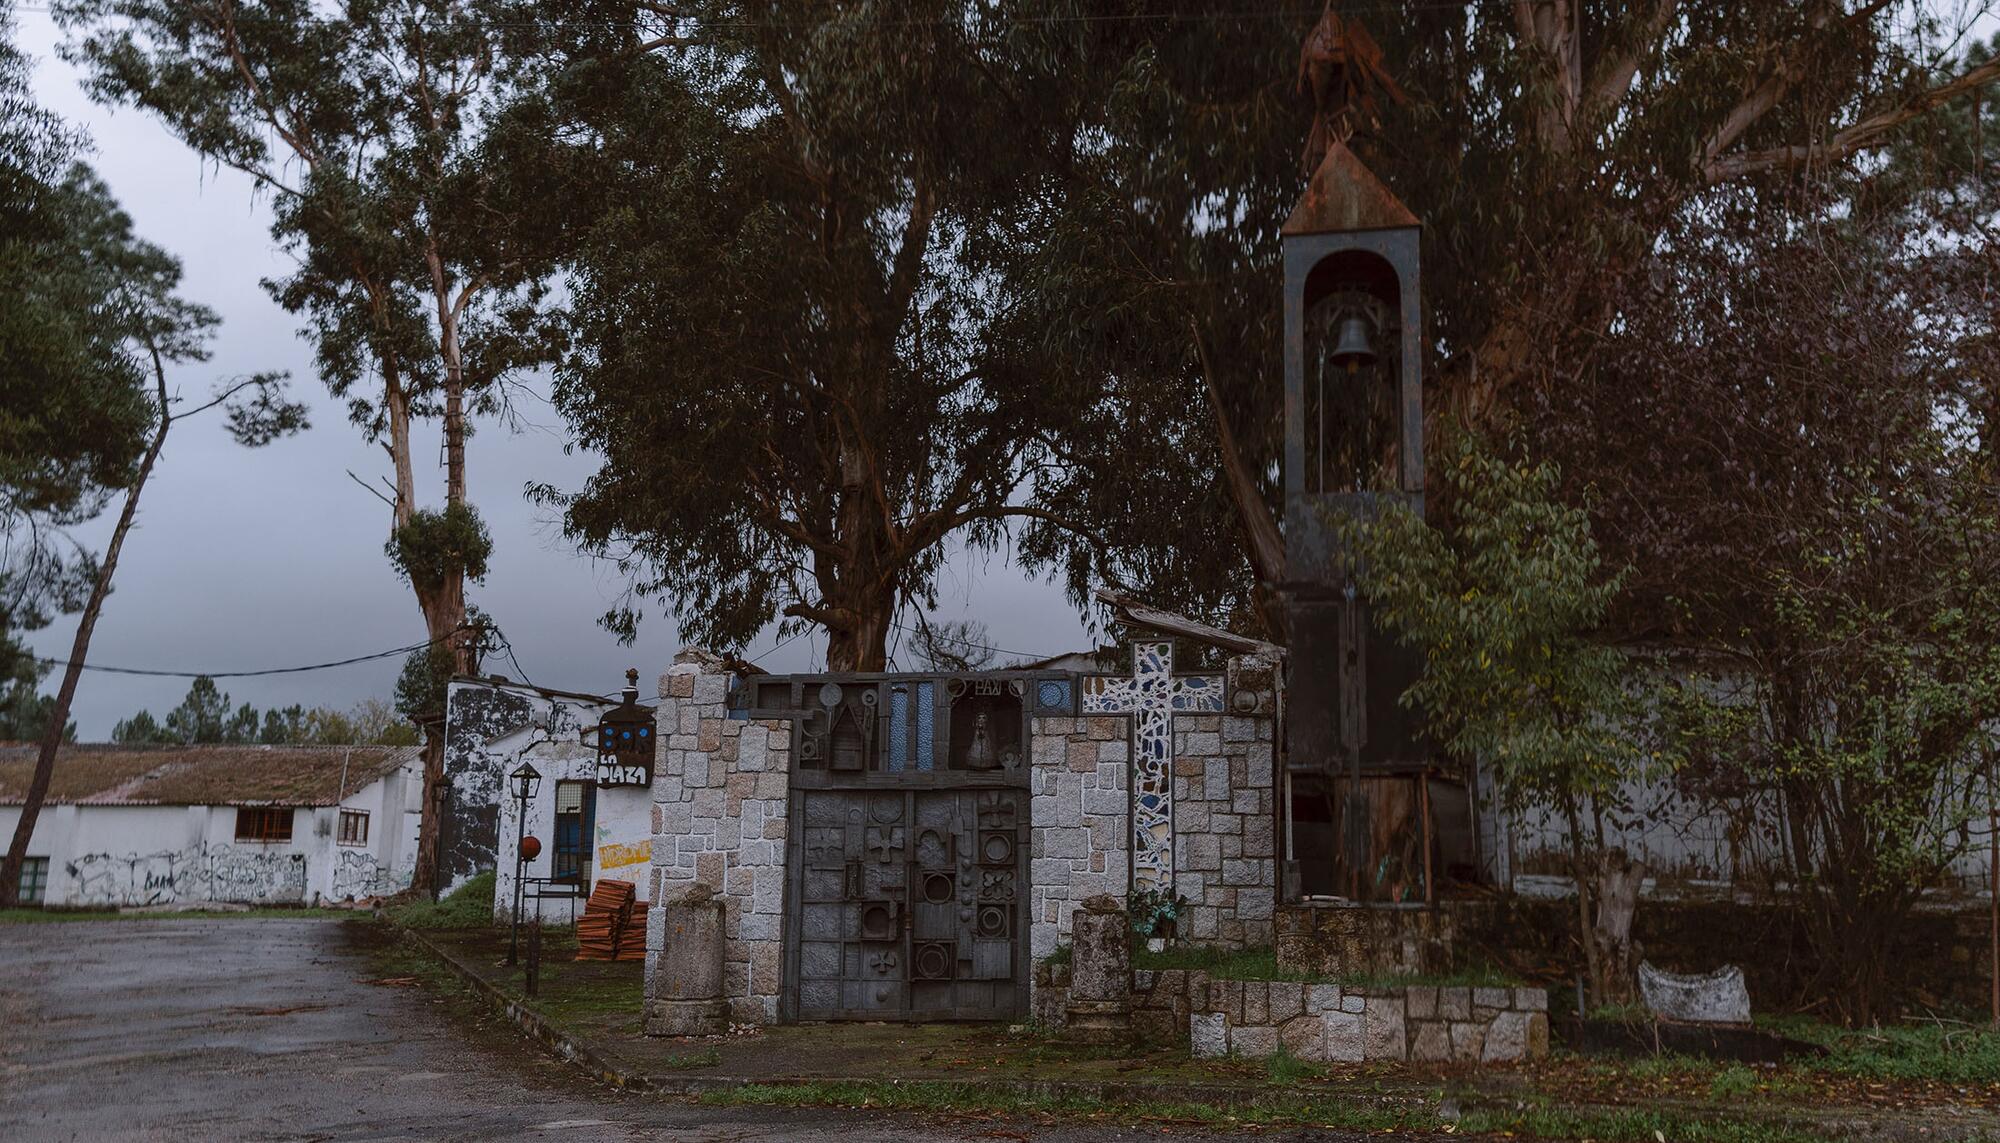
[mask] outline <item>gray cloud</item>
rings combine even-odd
[[[207,167],[142,112],[98,108],[79,89],[74,71],[54,56],[58,33],[46,13],[18,12],[19,43],[39,59],[35,88],[42,103],[90,131],[96,164],[144,236],[183,259],[186,295],[214,307],[225,318],[211,363],[181,369],[176,380],[185,393],[202,394],[218,378],[277,367],[293,372],[296,393],[314,404],[312,431],[255,451],[234,446],[217,422],[191,422],[172,438],[145,497],[89,657],[95,663],[163,669],[248,670],[327,661],[413,643],[424,637],[413,598],[382,556],[387,509],[346,477],[349,468],[367,478],[386,470],[381,452],[365,444],[315,378],[309,347],[257,283],[287,267],[268,236],[268,204],[256,200],[247,177]],[[680,646],[671,622],[653,605],[636,647],[622,648],[594,622],[623,587],[615,571],[579,557],[563,543],[550,520],[521,497],[530,479],[575,488],[595,467],[587,451],[564,455],[565,427],[546,403],[522,408],[541,428],[514,434],[485,422],[469,447],[468,485],[496,539],[490,576],[472,597],[501,623],[532,681],[565,689],[613,691],[628,665],[656,675]],[[981,619],[1002,647],[1043,654],[1089,645],[1089,635],[1056,586],[1030,581],[1007,562],[958,559],[949,567],[940,612]],[[237,702],[346,706],[368,696],[389,696],[399,663],[387,660],[304,675],[223,681]],[[83,738],[105,738],[116,720],[144,706],[161,713],[184,695],[188,681],[92,673],[80,686],[74,712]],[[760,661],[771,670],[805,670],[817,665],[824,640],[798,638]],[[30,639],[39,654],[65,657],[74,625],[62,621]],[[419,470],[426,496],[442,499],[442,476],[433,465]],[[77,534],[100,550],[110,522],[102,519]],[[777,642],[769,630],[750,647],[753,657]],[[520,674],[504,662],[489,669]]]

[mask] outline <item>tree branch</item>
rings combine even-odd
[[[1223,478],[1248,542],[1248,555],[1258,578],[1266,584],[1282,583],[1286,559],[1285,542],[1243,459],[1240,447],[1225,412],[1203,338],[1193,315],[1189,315],[1188,323],[1202,373],[1205,390],[1216,424]]]
[[[1922,92],[1905,103],[1863,119],[1839,131],[1823,142],[1795,145],[1711,159],[1703,173],[1711,184],[1779,167],[1836,160],[1876,144],[1897,127],[1966,92],[2000,80],[2000,58],[1974,68],[1944,84]]]
[[[1703,150],[1700,165],[1709,182],[1720,181],[1714,172],[1722,153],[1733,145],[1789,91],[1795,78],[1807,71],[1807,57],[1816,42],[1812,37],[1804,37],[1794,46],[1795,50],[1777,61],[1770,74],[1727,113]],[[1869,20],[1889,4],[1891,0],[1874,0],[1841,21],[1848,24]],[[1838,12],[1826,5],[1820,5],[1809,21],[1814,32],[1825,30]]]

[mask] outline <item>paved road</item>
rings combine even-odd
[[[424,989],[373,985],[360,922],[269,919],[153,919],[0,925],[0,1140],[430,1140],[546,1139],[574,1143],[603,1140],[934,1143],[949,1140],[1031,1139],[1037,1143],[1106,1139],[1187,1138],[1198,1133],[1086,1125],[913,1117],[834,1110],[719,1109],[600,1088],[511,1033],[452,1014]],[[1333,1143],[1348,1136],[1310,1132],[1265,1134],[1263,1138]]]

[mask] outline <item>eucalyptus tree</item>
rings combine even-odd
[[[386,503],[390,521],[389,556],[410,584],[433,645],[410,664],[415,674],[474,670],[477,652],[468,633],[466,582],[482,578],[490,546],[465,489],[469,415],[505,406],[512,377],[545,356],[536,323],[554,235],[542,222],[564,193],[560,172],[514,153],[509,73],[496,66],[501,27],[485,5],[447,0],[360,0],[332,6],[301,0],[57,0],[56,17],[71,34],[64,54],[84,69],[95,98],[144,108],[205,159],[247,173],[273,203],[272,237],[298,262],[295,272],[265,284],[281,305],[307,319],[322,377],[367,439],[383,448],[393,476],[377,484],[355,478]],[[442,422],[443,505],[422,505],[412,425],[426,418]],[[426,798],[415,883],[429,887],[435,839],[435,797]],[[426,783],[434,795],[441,780],[442,728],[427,729]]]
[[[952,0],[893,5],[575,3],[538,9],[539,40],[523,52],[545,75],[559,165],[587,169],[599,192],[570,257],[569,351],[557,368],[556,401],[579,438],[604,453],[603,465],[580,490],[539,489],[544,501],[562,506],[569,536],[632,574],[637,595],[667,598],[684,636],[734,650],[772,620],[825,628],[830,668],[879,671],[900,609],[933,605],[936,573],[954,544],[992,551],[1017,519],[1062,520],[1027,501],[1044,452],[1038,428],[1050,409],[1044,384],[992,350],[989,336],[1012,299],[1001,268],[1027,234],[1062,136],[1063,70],[1077,64],[1065,26],[1014,21],[1010,7]],[[629,633],[642,605],[635,599],[608,618]]]
[[[36,693],[46,671],[17,640],[18,633],[45,625],[56,611],[75,610],[87,590],[90,562],[65,539],[64,528],[95,516],[126,478],[144,443],[145,402],[114,330],[97,319],[111,306],[110,283],[81,252],[93,213],[102,206],[73,176],[86,144],[79,134],[34,101],[29,86],[29,61],[12,45],[12,4],[0,4],[0,542],[0,693],[16,738],[46,725],[48,698]]]
[[[125,399],[138,401],[144,413],[144,449],[116,479],[115,487],[123,490],[122,507],[100,559],[87,566],[78,622],[39,744],[36,762],[0,873],[0,908],[14,904],[26,851],[51,782],[58,749],[67,736],[70,709],[143,492],[156,467],[174,425],[219,407],[227,413],[228,430],[239,443],[254,447],[307,427],[303,408],[285,398],[282,375],[260,374],[224,382],[208,397],[196,404],[181,396],[168,377],[169,367],[206,360],[218,317],[209,309],[179,296],[181,264],[165,251],[137,237],[103,184],[85,168],[74,167],[64,184],[73,211],[66,243],[71,273],[94,280],[87,293],[100,302],[89,312],[94,348],[107,355],[97,366],[123,378]]]
[[[1780,202],[1797,182],[1857,168],[1937,110],[2000,78],[2000,63],[1963,51],[1962,31],[1983,9],[1909,0],[1745,4],[1722,0],[1521,0],[1507,5],[1413,5],[1404,13],[1361,14],[1382,45],[1384,67],[1406,98],[1349,115],[1350,145],[1423,221],[1428,345],[1426,408],[1438,418],[1496,431],[1557,411],[1634,294],[1627,288],[1671,227],[1718,188],[1749,188]],[[1082,117],[1050,179],[1051,197],[1010,280],[1026,289],[1006,339],[1078,414],[1051,423],[1053,463],[1040,472],[1037,504],[1090,530],[1099,544],[1030,523],[1022,548],[1038,565],[1061,570],[1078,598],[1097,577],[1122,576],[1162,602],[1251,626],[1268,617],[1269,589],[1282,579],[1284,543],[1276,522],[1279,409],[1279,226],[1306,186],[1300,155],[1314,116],[1298,48],[1323,11],[1320,0],[1297,0],[1247,14],[1194,3],[1116,3],[1073,31],[1094,95],[1070,97]],[[1151,447],[1102,447],[1135,439]]]

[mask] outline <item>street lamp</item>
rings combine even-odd
[[[539,791],[542,776],[529,764],[525,762],[509,776],[510,787],[518,803],[516,862],[512,924],[510,935],[510,948],[507,963],[511,965],[518,963],[519,931],[524,893],[525,866],[530,856],[526,844],[525,822],[529,804]]]

